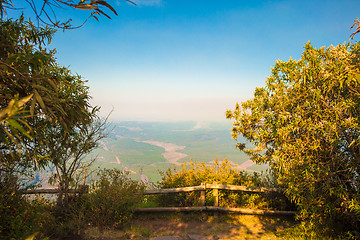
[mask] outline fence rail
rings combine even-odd
[[[256,192],[260,193],[265,192],[283,192],[284,190],[285,189],[277,188],[253,187],[242,186],[234,185],[224,185],[215,183],[213,184],[202,184],[198,186],[184,187],[178,188],[160,189],[146,190],[145,193],[146,195],[157,194],[177,193],[181,192],[202,191],[209,189],[230,190],[248,192]]]
[[[140,212],[177,212],[200,211],[210,211],[231,212],[235,212],[244,214],[265,215],[294,215],[298,212],[292,211],[287,211],[265,210],[256,209],[234,208],[219,207],[219,199],[218,190],[227,190],[258,193],[273,192],[281,193],[285,189],[277,188],[252,187],[232,185],[228,185],[218,184],[215,182],[212,184],[208,184],[202,183],[201,185],[197,186],[186,187],[178,188],[160,189],[146,190],[144,194],[146,195],[161,194],[166,194],[186,192],[197,191],[201,191],[199,206],[195,207],[169,207],[147,208],[139,208],[135,211]],[[205,206],[205,201],[206,189],[212,189],[214,201],[213,206]]]
[[[136,209],[136,212],[180,212],[201,211],[206,211],[227,212],[232,212],[245,214],[254,215],[294,215],[298,212],[292,211],[288,211],[266,210],[256,209],[236,208],[218,207],[214,206],[204,206],[200,207],[169,207],[147,208],[140,208]]]
[[[45,188],[41,189],[41,188],[39,189],[27,190],[22,193],[25,194],[57,194],[60,192],[59,188]],[[88,190],[88,185],[80,185],[79,188],[70,189],[69,188],[68,193],[86,193]]]
[[[265,215],[294,215],[298,212],[292,211],[287,211],[265,210],[256,209],[234,208],[219,207],[219,199],[218,190],[228,190],[237,191],[258,193],[273,192],[277,192],[279,193],[284,191],[284,189],[278,188],[252,187],[232,185],[228,185],[218,184],[216,182],[212,184],[207,184],[203,183],[199,186],[183,187],[179,188],[159,189],[155,189],[147,190],[143,193],[146,195],[163,194],[179,193],[186,192],[199,191],[201,192],[200,197],[199,206],[195,207],[168,207],[146,208],[140,208],[136,209],[136,212],[178,212],[201,211],[235,212],[244,214]],[[50,188],[48,189],[42,189],[28,190],[23,193],[25,194],[55,194],[59,193],[59,188]],[[212,189],[212,192],[214,200],[213,206],[205,206],[205,202],[206,192],[207,189]],[[76,189],[69,189],[70,193],[88,193],[88,185],[82,185]]]
[[[201,185],[199,186],[186,187],[178,188],[160,189],[158,189],[146,190],[144,194],[146,195],[159,194],[177,193],[182,192],[200,191],[204,191],[206,189],[205,186]]]

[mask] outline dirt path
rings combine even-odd
[[[116,155],[115,157],[116,159],[118,164],[122,164],[121,163],[118,157]]]
[[[106,151],[107,151],[111,152],[114,156],[118,164],[120,165],[121,163],[120,159],[112,152],[109,150],[105,143],[105,142],[100,141],[101,145],[102,143],[102,148]]]
[[[146,215],[136,215],[128,230],[119,231],[110,231],[102,233],[98,239],[93,231],[93,239],[99,240],[131,239],[166,240],[212,240],[219,239],[223,240],[242,239],[282,239],[276,236],[279,232],[295,224],[292,219],[276,217],[232,214],[213,214],[211,215],[203,213],[179,214],[170,214],[163,213],[161,216],[152,214]]]
[[[102,144],[102,146],[105,151],[109,151],[109,150],[106,145],[103,141],[100,141],[100,144]]]

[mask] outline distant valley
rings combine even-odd
[[[231,123],[207,123],[185,122],[117,122],[111,124],[108,130],[110,133],[108,138],[102,140],[100,147],[92,152],[88,158],[96,158],[93,168],[116,168],[130,172],[131,177],[145,181],[155,182],[159,181],[161,177],[158,171],[164,171],[173,166],[177,167],[185,162],[195,161],[210,164],[217,158],[220,160],[226,158],[232,162],[234,167],[240,169],[254,171],[262,171],[268,167],[255,165],[249,158],[249,157],[235,148],[236,143],[231,137]]]

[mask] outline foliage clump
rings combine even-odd
[[[255,90],[254,98],[237,105],[234,111],[227,111],[227,118],[233,119],[233,138],[237,139],[240,134],[256,147],[249,149],[245,143],[238,143],[238,148],[251,156],[252,160],[258,163],[268,163],[278,177],[278,181],[287,188],[286,193],[299,207],[301,211],[300,217],[307,222],[307,226],[316,229],[329,232],[336,231],[348,231],[356,233],[360,228],[360,187],[359,183],[360,161],[360,43],[346,43],[336,46],[324,47],[316,49],[308,42],[304,48],[304,52],[300,60],[277,61],[272,69],[272,75],[267,78],[266,86]]]
[[[16,20],[0,20],[0,128],[0,172],[17,172],[23,174],[28,174],[29,170],[46,166],[50,162],[49,151],[53,150],[46,143],[53,128],[63,129],[63,135],[70,134],[69,129],[92,123],[95,113],[89,103],[90,97],[88,88],[80,76],[72,74],[70,70],[57,64],[54,50],[49,50],[44,47],[50,41],[55,31],[49,28],[39,28],[29,21],[25,21],[23,16]]]
[[[0,188],[0,239],[25,239],[31,236],[35,236],[41,239],[45,237],[52,239],[59,239],[68,238],[81,239],[89,227],[95,226],[101,231],[112,228],[122,228],[131,220],[133,212],[139,205],[143,198],[143,193],[145,186],[141,183],[130,179],[127,175],[116,169],[103,169],[98,172],[98,180],[92,183],[89,192],[85,191],[80,194],[76,193],[68,194],[67,205],[60,209],[56,202],[47,200],[39,196],[30,199],[23,194],[23,188],[16,179],[2,177]]]
[[[157,187],[162,189],[183,187],[198,186],[204,183],[211,184],[215,182],[219,184],[258,187],[273,187],[271,179],[268,175],[262,175],[256,172],[251,173],[238,170],[231,166],[231,162],[225,159],[220,162],[216,159],[212,165],[207,165],[203,162],[199,163],[191,161],[189,166],[185,163],[181,165],[178,169],[174,166],[174,168],[170,168],[165,172],[161,172],[162,178]],[[233,191],[221,190],[219,193],[219,206],[226,207],[244,207],[264,209],[273,209],[284,210],[289,208],[291,204],[280,194],[271,193],[267,194],[263,194],[239,192]],[[195,206],[199,204],[200,196],[200,192],[188,192],[182,193],[160,195],[157,200],[161,206]],[[212,190],[207,190],[206,195],[206,205],[213,205]]]
[[[86,81],[66,68],[58,65],[55,56],[56,51],[46,48],[56,30],[50,27],[67,29],[71,28],[70,20],[66,22],[57,21],[53,22],[56,17],[52,7],[63,5],[75,8],[91,10],[91,15],[97,19],[96,15],[107,15],[100,9],[105,8],[109,9],[116,14],[115,10],[105,1],[42,1],[38,4],[33,1],[28,2],[34,12],[38,25],[36,26],[22,15],[17,19],[7,19],[6,15],[7,10],[13,10],[17,9],[11,0],[0,1],[0,216],[0,239],[22,239],[28,236],[41,232],[52,238],[56,237],[60,238],[73,235],[81,235],[84,228],[88,223],[89,196],[83,194],[79,196],[69,193],[69,189],[79,172],[87,167],[92,161],[85,161],[85,156],[99,144],[99,140],[105,136],[104,130],[106,121],[101,120],[97,115],[99,108],[90,106],[89,89],[86,85]],[[35,172],[52,166],[57,172],[51,177],[52,183],[58,183],[60,191],[56,204],[36,200],[30,201],[21,193],[27,188],[22,178],[32,178]],[[54,15],[47,15],[50,11]],[[44,222],[48,223],[45,227]]]
[[[20,182],[16,176],[9,174],[2,174],[0,178],[0,239],[24,239],[37,233],[48,226],[54,224],[54,216],[51,215],[51,204],[44,199],[36,198],[29,202],[28,198],[23,193],[26,188],[26,186]]]
[[[21,179],[27,177],[33,177],[35,171],[53,165],[58,171],[54,177],[60,184],[67,202],[72,197],[66,194],[76,171],[81,167],[84,156],[97,146],[97,141],[103,137],[104,124],[97,116],[98,108],[90,105],[89,88],[85,85],[85,81],[78,75],[73,75],[68,68],[59,66],[55,58],[55,50],[49,50],[45,48],[47,43],[51,41],[55,30],[47,27],[42,28],[35,25],[22,16],[17,20],[0,20],[0,168],[1,204],[0,209],[3,218],[10,222],[3,226],[17,226],[18,230],[14,232],[2,230],[3,238],[10,238],[18,233],[27,234],[38,227],[27,227],[28,219],[33,219],[33,208],[20,193],[24,183]],[[70,209],[73,204],[66,206],[59,203],[54,211],[57,224],[63,224],[72,218],[72,211],[60,211],[64,209]],[[64,202],[61,194],[58,203]],[[12,189],[10,193],[7,189]],[[22,219],[25,224],[21,224]]]
[[[105,228],[112,227],[121,228],[129,221],[134,211],[139,205],[143,198],[143,193],[146,187],[141,183],[133,180],[128,177],[126,173],[116,169],[108,170],[110,169],[103,169],[98,174],[98,180],[92,185],[92,189],[88,197],[88,220],[92,225],[98,227],[101,231]]]

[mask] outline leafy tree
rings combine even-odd
[[[117,13],[113,7],[104,0],[47,0],[39,1],[29,0],[25,0],[25,1],[33,11],[36,19],[38,23],[43,25],[63,29],[70,29],[79,28],[83,26],[90,18],[95,18],[98,22],[98,16],[104,16],[110,19],[112,18],[104,11],[107,9],[117,15]],[[67,9],[65,8],[84,10],[91,12],[84,22],[82,24],[74,26],[72,23],[72,19],[68,19],[60,20],[56,13],[56,9]],[[2,18],[6,15],[8,10],[22,10],[22,8],[17,8],[18,0],[15,5],[12,0],[0,0],[0,13]],[[125,1],[136,4],[129,0]]]
[[[1,23],[0,50],[0,90],[2,94],[0,98],[0,139],[2,143],[0,147],[1,153],[9,156],[13,159],[26,156],[23,154],[36,146],[39,141],[32,138],[39,135],[33,128],[29,119],[37,119],[36,125],[46,124],[46,120],[59,123],[66,129],[79,120],[81,124],[89,120],[89,113],[80,109],[86,108],[88,98],[87,91],[80,77],[72,74],[68,69],[57,66],[54,56],[55,51],[49,51],[43,48],[50,41],[55,31],[47,26],[65,29],[69,29],[83,26],[73,26],[70,20],[58,21],[56,14],[56,8],[71,8],[90,11],[90,16],[98,20],[97,15],[103,15],[110,18],[103,10],[108,9],[117,15],[113,7],[105,1],[95,0],[68,1],[54,0],[39,1],[27,0],[26,1],[35,14],[35,20],[46,27],[38,28],[30,21],[24,21],[23,15],[15,21],[5,20],[8,10],[23,10],[17,7],[18,1],[14,4],[12,0],[2,0],[0,4]],[[65,94],[69,93],[70,97],[67,101]],[[77,96],[72,95],[75,91]],[[11,166],[12,172],[15,167]],[[23,165],[20,169],[24,169]]]
[[[91,117],[88,110],[88,103],[89,97],[87,89],[80,77],[72,74],[68,69],[57,66],[54,56],[55,51],[49,51],[43,48],[51,39],[55,31],[47,26],[65,29],[76,28],[71,24],[71,20],[57,20],[56,8],[71,8],[91,11],[89,16],[98,20],[97,15],[103,15],[110,18],[103,10],[108,9],[117,15],[113,7],[105,1],[95,0],[68,1],[54,0],[39,1],[27,0],[26,1],[35,14],[35,20],[40,24],[47,27],[37,28],[30,20],[25,22],[23,16],[16,20],[5,20],[8,10],[22,10],[17,7],[18,1],[14,4],[13,0],[2,0],[0,4],[1,23],[0,50],[0,90],[2,94],[0,98],[0,147],[1,157],[14,159],[23,158],[12,162],[30,163],[22,160],[28,155],[37,156],[35,164],[41,164],[40,160],[46,160],[45,156],[37,146],[41,145],[41,138],[34,139],[33,136],[42,136],[32,127],[36,126],[39,132],[43,129],[42,124],[46,125],[48,120],[58,123],[66,130],[74,124],[87,124]],[[11,171],[27,168],[23,165],[11,164],[5,167]],[[1,170],[5,166],[0,166]]]
[[[359,182],[360,162],[360,43],[346,43],[336,46],[324,47],[317,49],[307,43],[304,48],[304,52],[300,60],[277,61],[272,69],[272,74],[267,79],[265,87],[256,88],[253,99],[237,104],[234,111],[227,110],[227,118],[234,120],[232,135],[235,140],[240,134],[256,147],[252,149],[247,147],[246,143],[238,143],[237,147],[251,156],[251,159],[257,163],[269,163],[271,167],[278,176],[278,181],[287,187],[286,193],[297,203],[301,210],[300,216],[312,226],[327,230],[335,229],[355,231],[360,230],[360,186]]]
[[[89,103],[90,98],[88,88],[81,76],[72,74],[69,69],[57,65],[55,57],[55,50],[49,50],[44,47],[50,42],[55,31],[47,26],[41,28],[36,26],[30,21],[25,21],[23,16],[16,20],[4,20],[5,8],[13,5],[10,0],[0,1],[0,153],[0,212],[3,213],[1,221],[9,224],[9,228],[0,228],[1,238],[8,239],[16,238],[32,232],[36,229],[29,225],[13,228],[29,216],[31,222],[36,215],[25,214],[34,211],[21,195],[21,189],[24,182],[18,180],[25,176],[31,176],[33,170],[52,164],[56,166],[58,173],[57,177],[66,192],[75,172],[82,163],[84,155],[97,146],[97,141],[103,137],[104,122],[98,122],[97,112],[98,108],[92,108]],[[60,28],[70,28],[71,25],[49,22],[52,26]],[[63,2],[55,1],[44,1],[44,6],[56,2],[67,4],[73,3],[69,1]],[[36,14],[36,19],[41,21],[41,14],[47,15],[47,11],[42,9],[40,15]],[[91,1],[91,4],[98,4],[107,6],[105,1]],[[27,1],[33,7],[35,1]],[[102,13],[96,7],[92,10]],[[15,212],[11,209],[21,209]]]
[[[26,22],[22,17],[15,21],[0,21],[0,106],[0,161],[0,170],[6,169],[10,171],[27,169],[28,165],[35,166],[42,166],[48,159],[41,146],[44,146],[46,126],[50,124],[57,124],[67,130],[75,126],[79,126],[91,122],[92,114],[89,99],[88,88],[80,76],[74,75],[66,68],[58,66],[54,58],[55,51],[49,51],[43,47],[46,41],[50,41],[54,31],[48,28],[37,28],[30,22]]]

